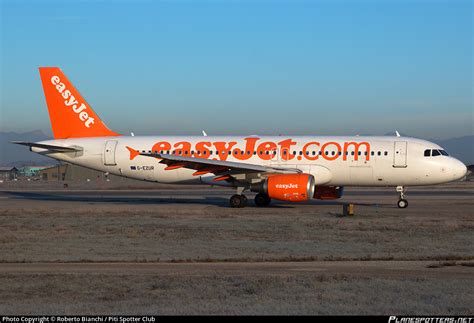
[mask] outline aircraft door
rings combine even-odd
[[[394,144],[394,154],[393,167],[400,167],[402,168],[407,167],[407,142],[405,141],[396,141]]]
[[[108,140],[110,141],[106,141],[104,149],[104,165],[109,166],[114,166],[116,165],[115,154],[117,144],[117,140]]]

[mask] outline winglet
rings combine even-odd
[[[140,155],[140,152],[139,151],[132,148],[128,146],[125,147],[129,150],[130,154],[130,160],[132,160],[139,155]]]

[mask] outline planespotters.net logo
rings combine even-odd
[[[275,187],[279,189],[298,189],[298,184],[293,184],[289,183],[291,184],[276,184]]]
[[[473,317],[406,317],[390,316],[388,322],[389,323],[474,323]]]

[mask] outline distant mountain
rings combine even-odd
[[[26,133],[4,132],[0,132],[0,166],[44,165],[49,165],[56,162],[54,160],[34,153],[31,153],[27,147],[8,143],[11,141],[38,141],[45,140],[50,138],[42,132],[38,130]],[[450,155],[459,159],[467,165],[474,165],[474,135],[444,140],[427,139],[430,141],[437,143],[447,151]],[[392,132],[386,135],[394,135]]]
[[[28,147],[11,144],[10,141],[38,141],[51,139],[41,131],[37,130],[25,133],[7,132],[0,132],[0,165],[5,166],[18,166],[16,167],[27,165],[50,165],[56,163],[54,159],[48,158],[29,151]]]

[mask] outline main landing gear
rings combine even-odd
[[[244,189],[238,189],[236,194],[232,195],[229,201],[230,207],[235,208],[242,208],[246,206],[248,201],[247,197],[246,196],[242,194],[243,190]],[[257,207],[264,207],[269,205],[271,201],[270,197],[264,194],[259,193],[255,197],[255,203]]]
[[[408,205],[408,201],[405,199],[406,187],[402,186],[397,186],[397,188],[396,189],[399,194],[399,199],[397,203],[398,207],[401,208],[406,208]]]
[[[258,193],[255,197],[255,203],[257,207],[264,207],[269,205],[271,201],[271,198],[268,196],[264,194]]]
[[[241,208],[246,206],[247,202],[247,198],[245,195],[241,194],[236,194],[230,197],[230,206],[233,208]]]

